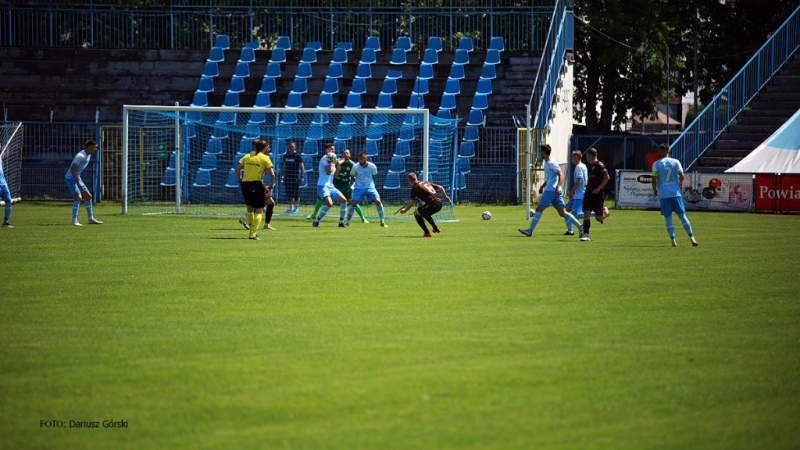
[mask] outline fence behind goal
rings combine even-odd
[[[123,113],[124,189],[123,212],[138,214],[201,214],[234,215],[243,213],[243,200],[234,169],[241,157],[252,150],[252,139],[264,139],[271,148],[269,155],[274,165],[276,180],[273,196],[277,203],[275,213],[282,215],[306,215],[311,213],[316,200],[320,161],[326,144],[333,143],[340,158],[344,149],[349,149],[355,163],[363,150],[378,169],[375,184],[385,205],[401,205],[411,197],[406,174],[414,172],[424,179],[443,186],[452,196],[455,170],[454,145],[457,120],[447,120],[430,116],[427,110],[311,109],[265,108],[217,108],[126,106]],[[283,160],[290,142],[295,142],[297,153],[301,154],[305,173],[299,188],[300,208],[296,213],[283,212],[289,204],[286,184],[279,181],[295,174],[285,173]],[[455,220],[451,205],[447,204],[435,217],[439,220]],[[374,205],[361,202],[367,218],[378,218]],[[389,218],[411,218],[389,214]]]
[[[21,198],[22,182],[22,155],[24,135],[24,125],[20,122],[10,123],[0,124],[0,180],[4,179],[9,189],[12,200],[17,201]]]

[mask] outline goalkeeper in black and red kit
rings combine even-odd
[[[431,233],[426,226],[425,221],[429,222],[433,229],[433,233],[440,233],[440,230],[435,223],[432,216],[442,209],[442,199],[437,195],[437,191],[441,192],[442,196],[446,202],[450,202],[450,199],[443,187],[426,181],[421,181],[417,179],[417,175],[413,172],[408,174],[408,181],[411,186],[411,200],[404,207],[399,210],[400,214],[404,214],[414,205],[414,199],[418,199],[424,204],[415,210],[414,215],[417,222],[424,232],[423,237],[431,237]]]

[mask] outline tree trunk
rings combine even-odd
[[[583,62],[586,68],[586,96],[585,111],[586,125],[590,133],[596,132],[598,126],[597,119],[597,113],[596,109],[599,80],[599,69],[595,61],[590,57],[586,57]]]
[[[599,126],[599,131],[605,133],[611,131],[612,127],[615,101],[616,83],[616,77],[617,75],[613,67],[609,67],[603,75],[603,86],[602,99],[601,114]]]

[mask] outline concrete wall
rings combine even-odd
[[[569,163],[569,145],[573,127],[573,106],[574,84],[574,63],[568,56],[562,64],[563,69],[560,76],[561,85],[556,91],[556,99],[553,104],[554,117],[552,114],[548,122],[548,126],[549,130],[546,134],[546,142],[551,146],[552,150],[551,158],[560,164]]]

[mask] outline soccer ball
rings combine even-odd
[[[338,159],[338,158],[335,153],[330,153],[326,154],[326,161],[330,163],[335,163]]]
[[[492,216],[490,212],[488,211],[484,211],[482,214],[482,219],[485,220],[490,220]]]

